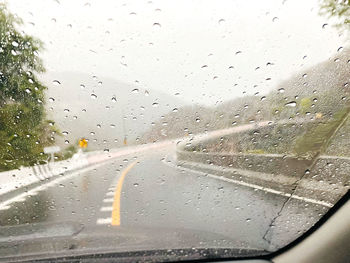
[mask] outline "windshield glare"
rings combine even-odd
[[[0,0],[0,259],[26,258],[31,259],[99,253],[145,253],[144,261],[166,258],[174,260],[222,257],[251,257],[275,252],[301,236],[317,222],[349,190],[350,144],[350,94],[349,3],[335,0],[289,1],[224,1],[196,0],[136,1]]]

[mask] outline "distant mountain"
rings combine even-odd
[[[205,107],[198,105],[187,106],[169,114],[158,120],[154,126],[144,136],[143,140],[158,140],[166,138],[171,138],[183,136],[189,133],[195,133],[229,127],[239,124],[253,122],[257,122],[263,120],[274,120],[294,118],[295,117],[309,119],[316,118],[329,118],[349,104],[350,94],[350,48],[344,48],[334,56],[323,62],[297,73],[286,80],[281,82],[275,89],[264,95],[260,94],[245,96],[226,101],[214,107]],[[197,119],[201,119],[198,123]]]
[[[48,72],[40,78],[48,87],[46,95],[46,105],[48,114],[48,118],[53,120],[58,128],[63,134],[63,136],[57,136],[57,144],[63,146],[68,146],[76,143],[78,139],[83,137],[89,139],[89,149],[102,149],[122,146],[126,135],[128,144],[132,144],[139,143],[137,139],[146,132],[157,119],[176,108],[183,107],[186,103],[173,96],[152,90],[146,90],[137,83],[133,85],[123,83],[110,78],[92,76],[87,74],[75,72]]]

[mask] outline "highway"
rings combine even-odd
[[[153,229],[156,233],[158,229],[176,229],[200,231],[217,234],[232,241],[231,245],[236,247],[271,251],[290,242],[314,224],[329,208],[316,203],[290,198],[252,187],[221,180],[196,171],[182,168],[176,165],[175,142],[140,152],[130,152],[67,174],[51,181],[43,183],[34,189],[25,189],[21,199],[0,211],[0,225],[5,226],[32,223],[51,223],[76,222],[84,225],[85,229],[94,228],[94,234],[98,235],[100,231],[115,231],[118,236],[118,229]],[[190,241],[185,246],[193,247]]]

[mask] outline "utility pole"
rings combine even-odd
[[[122,111],[122,119],[123,133],[124,137],[123,141],[123,145],[126,146],[127,144],[126,128],[125,120],[124,111],[123,109]]]

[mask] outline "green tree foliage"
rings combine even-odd
[[[0,110],[0,171],[17,168],[23,165],[31,165],[37,162],[43,161],[46,157],[42,152],[44,146],[52,144],[52,140],[51,135],[54,130],[45,119],[44,102],[44,91],[46,87],[42,85],[35,75],[44,72],[44,68],[41,60],[38,56],[38,52],[42,49],[42,43],[37,39],[23,33],[17,29],[22,23],[20,19],[9,13],[4,4],[0,4]]]
[[[350,1],[348,0],[322,0],[321,3],[320,13],[328,17],[329,18],[334,18],[338,21],[336,21],[336,26],[341,28],[348,29],[350,26]]]

